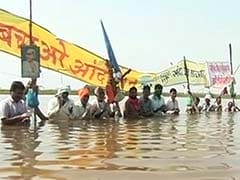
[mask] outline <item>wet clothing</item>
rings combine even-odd
[[[152,116],[154,114],[153,111],[153,105],[152,100],[148,98],[149,99],[144,99],[142,96],[139,101],[140,101],[140,114],[143,116]]]
[[[106,119],[110,117],[111,117],[112,113],[110,106],[107,102],[104,101],[100,102],[96,100],[92,105],[90,109],[91,117],[98,119]]]
[[[179,109],[179,105],[177,100],[175,98],[174,102],[171,98],[167,101],[166,107],[167,105],[167,110],[169,111],[173,111],[177,109]]]
[[[24,101],[22,100],[21,100],[17,102],[14,101],[12,97],[9,97],[5,99],[0,102],[0,107],[1,119],[6,118],[10,118],[15,116],[20,115],[27,112],[27,107]]]
[[[160,98],[158,96],[154,95],[151,97],[151,99],[153,104],[153,108],[154,112],[162,112],[161,107],[162,109],[165,105],[165,101],[163,97],[161,95]]]
[[[75,102],[75,104],[73,108],[73,119],[86,119],[90,118],[90,112],[91,106],[88,102],[84,107],[81,101],[82,100],[77,100],[79,101]]]
[[[125,102],[124,117],[127,118],[135,118],[139,116],[140,112],[140,102],[138,98],[134,98],[134,99],[130,97],[129,97],[127,101]]]
[[[59,101],[57,96],[51,99],[50,100],[48,104],[48,108],[47,113],[50,119],[73,119],[74,117],[73,113],[72,112],[74,105],[74,104],[73,100],[69,99],[65,103],[64,105],[60,107]]]

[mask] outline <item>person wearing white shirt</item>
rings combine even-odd
[[[202,111],[209,112],[210,111],[214,111],[214,107],[211,103],[211,95],[209,94],[208,93],[205,97],[205,101],[202,106]]]
[[[92,118],[97,119],[109,119],[109,118],[114,116],[114,114],[111,109],[109,103],[108,104],[105,100],[105,92],[103,88],[99,87],[98,86],[95,90],[95,94],[97,99],[96,100],[92,105],[91,107],[90,114]]]
[[[73,110],[74,104],[73,100],[69,99],[70,89],[70,87],[68,86],[59,88],[57,94],[51,99],[50,100],[48,104],[48,108],[47,113],[49,117],[49,119],[65,119],[63,120],[69,119],[73,119],[74,117]]]
[[[177,94],[177,90],[175,88],[171,88],[170,91],[170,96],[169,101],[168,99],[166,106],[167,108],[167,112],[165,113],[170,114],[179,114],[180,111],[178,101],[176,99]]]
[[[74,106],[73,109],[73,119],[88,119],[90,118],[90,114],[91,104],[88,102],[89,100],[90,91],[89,88],[85,87],[83,88],[78,91],[79,98],[80,99],[76,101]]]
[[[18,81],[14,81],[11,86],[10,89],[10,97],[9,97],[5,99],[0,102],[0,110],[2,125],[28,125],[30,124],[30,120],[31,112],[30,114],[27,110],[27,107],[24,101],[23,102],[23,97],[25,89],[25,87],[22,82]]]

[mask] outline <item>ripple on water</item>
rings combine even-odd
[[[101,122],[93,121],[66,122],[52,123],[46,123],[45,126],[33,128],[13,127],[7,127],[1,128],[0,141],[2,145],[0,148],[0,177],[4,177],[10,171],[10,177],[19,178],[26,176],[32,176],[31,171],[35,172],[39,176],[50,171],[57,171],[73,169],[92,170],[144,171],[149,172],[179,173],[184,172],[205,172],[209,173],[217,171],[227,171],[236,168],[240,165],[235,159],[239,159],[240,151],[240,125],[237,116],[230,116],[224,113],[220,116],[212,113],[195,116],[189,116],[185,114],[171,118],[165,117],[162,121],[160,118],[135,121],[121,121],[117,122],[111,121],[105,121]]]

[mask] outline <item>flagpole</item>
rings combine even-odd
[[[30,10],[29,14],[30,12],[29,17],[29,31],[30,41],[30,45],[34,44],[33,43],[32,40],[32,0],[29,0],[29,10]]]
[[[230,42],[229,46],[230,60],[230,67],[231,75],[233,75],[233,70],[232,57],[232,49],[231,44]]]
[[[230,42],[229,46],[229,50],[230,64],[230,69],[231,75],[233,78],[233,70],[232,55],[232,47]],[[233,101],[234,104],[235,99],[234,95],[235,97],[234,92],[235,94],[234,89],[234,78],[231,84],[231,90],[230,95]]]
[[[33,45],[32,36],[32,0],[29,0],[29,36],[30,40],[29,45]],[[36,110],[34,107],[33,115],[34,123],[34,127],[36,127],[37,118],[36,115]]]
[[[184,63],[185,77],[186,75],[187,85],[187,89],[189,94],[191,94],[190,87],[189,78],[189,74],[187,66],[187,64],[185,56],[183,58]]]

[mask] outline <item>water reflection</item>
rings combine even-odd
[[[202,172],[206,173],[205,179],[220,179],[217,177],[224,177],[229,178],[231,173],[233,173],[232,177],[239,177],[237,171],[240,164],[238,161],[240,145],[238,128],[239,129],[238,113],[220,113],[216,114],[212,113],[189,115],[184,114],[174,116],[151,119],[133,120],[129,121],[121,120],[116,122],[112,120],[96,121],[67,121],[49,122],[40,127],[20,127],[2,126],[0,142],[2,145],[0,159],[0,178],[17,179],[51,178],[56,179],[67,174],[66,178],[77,177],[78,172],[88,172],[83,170],[118,172],[140,172],[166,174],[173,179],[179,179],[176,173],[185,174],[182,179],[187,179],[194,175],[197,177]],[[68,173],[71,169],[72,175]]]
[[[15,175],[11,175],[7,177],[10,179],[15,178],[19,178],[30,179],[35,176],[35,170],[34,166],[36,163],[36,157],[40,155],[42,153],[35,150],[39,145],[42,142],[37,140],[39,135],[36,129],[33,130],[23,126],[2,126],[1,131],[3,140],[4,150],[3,148],[4,155],[0,162],[2,162],[1,167],[3,167],[1,170],[5,169],[5,171],[14,172]]]

